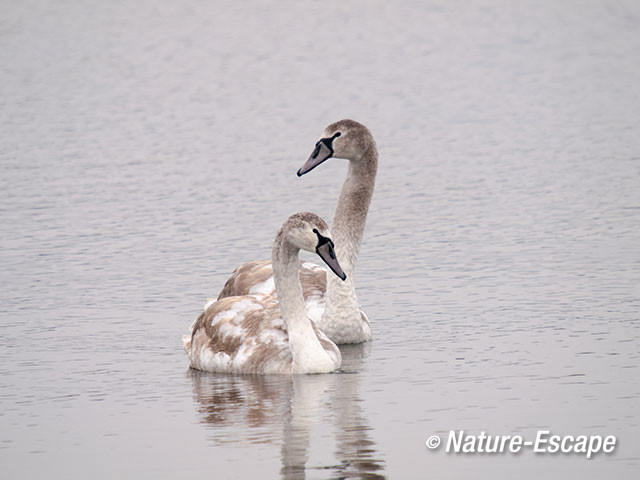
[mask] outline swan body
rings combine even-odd
[[[298,271],[298,253],[301,248],[318,254],[330,267],[337,276],[344,279],[345,275],[337,260],[327,226],[319,217],[310,213],[293,214],[278,231],[273,247],[271,265],[273,282],[279,298],[263,293],[226,297],[211,303],[192,325],[190,335],[183,336],[184,347],[193,368],[206,371],[230,373],[259,374],[327,373],[339,368],[341,361],[340,349],[307,317]]]
[[[328,273],[326,269],[310,262],[300,262],[299,274],[308,315],[335,344],[361,343],[372,339],[370,322],[358,303],[354,282],[354,272],[365,227],[367,214],[375,185],[378,159],[377,147],[371,134],[366,127],[352,120],[342,120],[327,127],[309,159],[298,172],[298,176],[304,175],[331,157],[346,158],[349,162],[348,174],[341,191],[334,215],[331,230],[336,243],[336,254],[348,278],[344,283]],[[272,274],[272,263],[267,260],[248,262],[235,270],[218,296],[219,300],[230,296],[257,293],[276,295]]]

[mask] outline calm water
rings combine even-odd
[[[190,474],[220,478],[514,478],[637,478],[640,460],[640,4],[634,1],[452,2],[252,2],[241,8],[233,2],[28,2],[0,4],[0,304],[0,462],[7,478],[174,478]],[[380,149],[380,171],[357,273],[360,299],[371,319],[375,338],[370,344],[344,349],[343,373],[290,379],[219,376],[190,371],[180,340],[207,297],[217,294],[231,270],[246,260],[269,257],[274,232],[290,213],[312,209],[329,221],[347,166],[334,159],[299,180],[295,174],[327,124],[348,116],[369,125]],[[426,437],[453,429],[530,437],[543,426],[559,434],[618,435],[617,453],[588,460],[577,456],[451,456],[424,448]]]

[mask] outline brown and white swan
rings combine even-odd
[[[317,253],[342,282],[346,277],[337,259],[328,227],[324,221],[313,213],[298,213],[289,217],[277,232],[272,251],[273,276],[277,297],[263,294],[254,294],[226,297],[211,303],[192,325],[190,334],[183,336],[184,347],[193,368],[204,371],[246,374],[291,374],[328,373],[340,367],[341,355],[338,348],[307,316],[298,270],[298,255],[300,249]]]
[[[365,126],[355,121],[346,119],[329,125],[316,144],[311,156],[297,173],[301,177],[331,157],[347,159],[349,163],[348,173],[339,196],[331,227],[331,231],[336,243],[337,256],[347,276],[347,280],[343,282],[331,274],[327,276],[326,269],[310,262],[300,262],[300,276],[308,315],[325,334],[336,344],[344,344],[365,342],[372,338],[370,322],[358,303],[354,281],[354,272],[365,228],[367,215],[374,189],[378,160],[377,146],[371,133]],[[229,296],[257,293],[274,294],[275,287],[272,264],[268,259],[245,263],[233,272],[218,297],[218,301]]]

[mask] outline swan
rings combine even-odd
[[[313,213],[298,213],[289,217],[277,232],[273,245],[272,254],[273,275],[278,298],[263,294],[255,294],[226,297],[211,304],[197,319],[191,327],[191,334],[183,336],[184,347],[193,369],[215,372],[253,374],[287,374],[328,373],[340,367],[341,355],[338,348],[307,316],[298,271],[298,254],[300,249],[317,253],[341,281],[347,278],[338,262],[327,224]]]
[[[345,119],[329,125],[317,143],[310,157],[296,173],[299,177],[309,172],[330,158],[343,158],[349,161],[348,173],[340,194],[334,215],[331,230],[336,243],[337,256],[348,278],[344,283],[331,275],[327,276],[326,269],[310,262],[300,262],[300,274],[307,313],[320,329],[336,344],[361,343],[372,339],[369,319],[359,306],[354,285],[354,271],[365,227],[366,219],[374,188],[378,161],[378,151],[371,132],[363,125],[353,120]],[[218,301],[228,296],[258,293],[275,295],[272,263],[267,260],[259,260],[244,264],[234,271],[218,296]]]

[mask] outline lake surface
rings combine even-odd
[[[185,476],[291,478],[638,478],[640,453],[640,3],[634,1],[428,2],[196,2],[39,2],[28,0],[0,5],[0,306],[0,463],[7,478],[175,478]],[[333,159],[300,179],[295,175],[327,124],[345,117],[357,119],[371,128],[380,150],[380,169],[356,276],[359,299],[372,322],[373,342],[343,349],[344,363],[341,373],[291,378],[214,375],[190,371],[180,340],[208,297],[216,295],[233,269],[245,261],[269,257],[274,232],[291,212],[312,210],[330,221],[347,163]],[[455,430],[532,438],[545,427],[560,435],[617,435],[616,453],[588,460],[578,455],[450,455],[424,447],[429,436]]]

